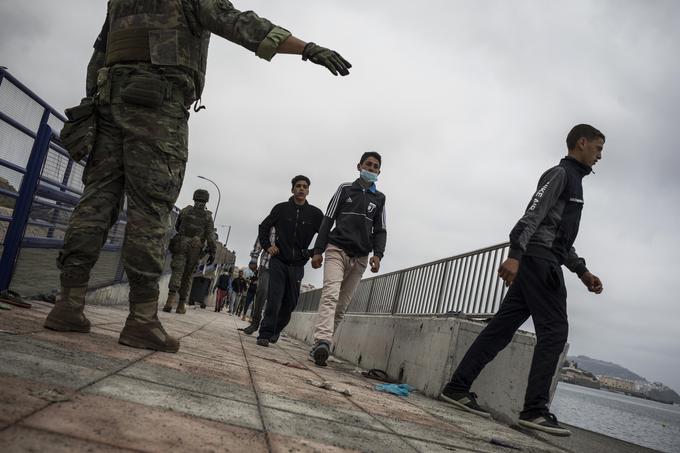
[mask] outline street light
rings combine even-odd
[[[231,229],[231,225],[228,225],[224,224],[219,226],[224,227],[228,227],[228,230],[226,238],[224,242],[225,249],[227,246],[227,244],[229,237]]]
[[[214,215],[214,220],[216,221],[219,206],[221,198],[221,195],[220,190],[216,183],[208,178],[199,175],[198,178],[206,180],[213,184],[216,188],[218,192],[218,199]]]

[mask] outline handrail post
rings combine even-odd
[[[444,272],[442,277],[438,294],[437,306],[436,309],[435,314],[441,314],[443,304],[443,300],[445,284],[448,279],[450,273],[452,261],[447,261]]]
[[[19,192],[12,215],[12,220],[9,225],[5,236],[3,252],[0,261],[0,269],[4,269],[0,276],[0,291],[7,290],[10,285],[28,221],[33,200],[47,153],[52,135],[52,131],[47,122],[50,112],[45,110],[42,117],[36,138],[33,144],[30,156],[26,166],[26,172],[23,177]]]
[[[397,283],[397,287],[395,291],[395,294],[394,299],[392,305],[391,314],[394,315],[398,310],[399,299],[401,294],[402,286],[404,278],[405,272],[403,272],[399,274],[399,278]]]
[[[375,286],[375,282],[376,278],[372,278],[374,279],[371,279],[371,286],[369,292],[365,313],[369,313],[370,312],[369,309],[371,305],[372,298],[374,286]]]

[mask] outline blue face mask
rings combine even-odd
[[[361,169],[363,170],[360,170],[360,177],[366,181],[372,183],[373,183],[377,182],[378,178],[378,174],[365,170]]]

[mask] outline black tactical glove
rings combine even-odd
[[[309,60],[316,64],[322,65],[329,69],[336,77],[340,72],[340,75],[345,76],[349,74],[349,69],[353,66],[339,54],[334,51],[318,45],[312,42],[308,42],[305,46],[302,53],[302,58],[304,61]]]
[[[215,257],[215,256],[214,252],[209,252],[208,258],[207,261],[207,265],[209,265],[213,264]]]

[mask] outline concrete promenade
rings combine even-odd
[[[57,333],[41,328],[50,304],[35,301],[31,309],[0,310],[0,450],[4,452],[31,451],[68,452],[99,451],[327,452],[361,451],[374,452],[569,452],[534,435],[528,435],[498,423],[457,411],[436,400],[414,393],[405,398],[374,391],[375,381],[365,379],[351,363],[331,362],[328,368],[319,368],[307,360],[308,345],[285,337],[271,348],[256,347],[254,339],[236,330],[246,324],[229,315],[190,307],[186,315],[159,313],[167,331],[181,337],[181,349],[177,355],[127,348],[116,343],[127,313],[126,307],[86,306],[86,313],[93,326],[91,334]],[[348,389],[351,396],[316,387],[308,381],[330,381],[340,389]]]

